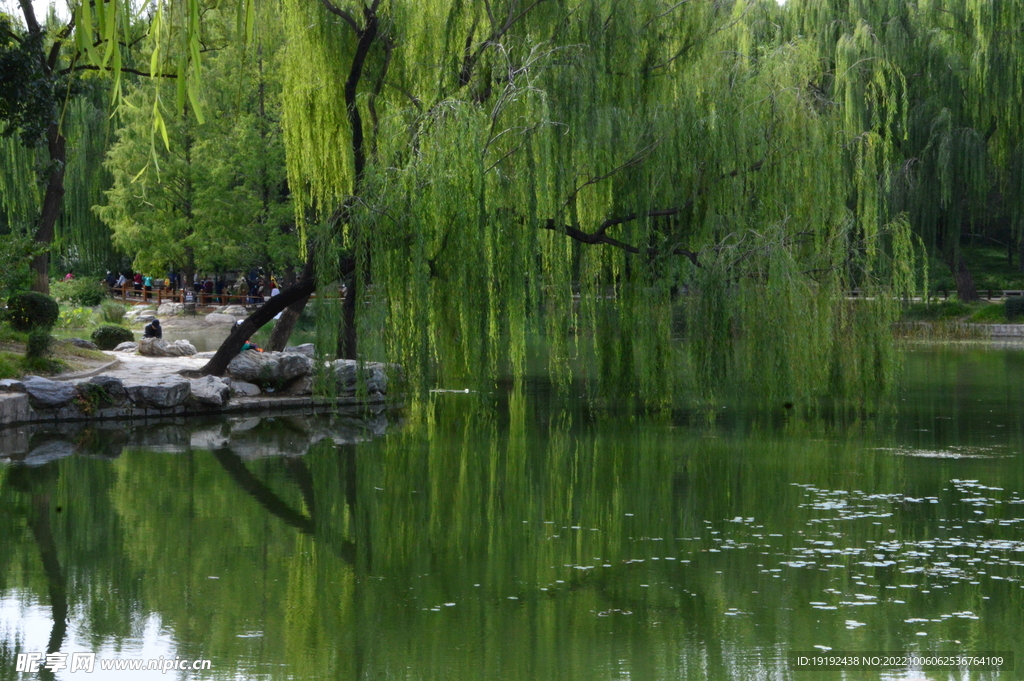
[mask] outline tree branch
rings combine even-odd
[[[355,18],[347,11],[335,5],[329,0],[322,0],[322,3],[327,10],[339,17],[351,26],[357,35],[361,35],[362,32],[355,20]]]

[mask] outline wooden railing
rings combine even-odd
[[[233,304],[251,308],[261,306],[266,299],[262,296],[252,296],[245,294],[216,293],[196,292],[192,290],[174,289],[169,289],[162,287],[153,287],[148,292],[144,289],[137,289],[132,285],[111,288],[111,296],[116,300],[120,300],[130,304],[147,303],[158,305],[164,302],[191,303],[198,305],[229,305]]]

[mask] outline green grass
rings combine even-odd
[[[1012,267],[1008,261],[1005,248],[986,245],[967,245],[962,249],[978,293],[984,298],[989,290],[995,291],[1008,290],[1024,290],[1024,273],[1018,270],[1016,253]],[[944,262],[937,258],[931,258],[929,264],[929,289],[933,294],[941,291],[956,292],[956,286],[948,267]]]
[[[982,303],[971,315],[967,321],[971,323],[998,324],[1005,324],[1007,321],[1004,311],[1003,303]]]
[[[956,300],[949,300],[940,302],[924,303],[915,303],[909,306],[902,317],[906,321],[935,321],[956,319],[964,317],[972,313],[973,307]]]

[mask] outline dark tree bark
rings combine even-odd
[[[239,324],[235,325],[231,332],[208,363],[200,370],[199,374],[220,376],[224,374],[230,361],[238,354],[246,341],[261,328],[289,305],[303,298],[307,298],[316,288],[315,279],[311,277],[300,281],[279,294],[270,298],[255,312]]]
[[[41,212],[34,238],[37,243],[45,247],[41,253],[33,258],[31,265],[34,276],[32,290],[45,294],[49,294],[49,249],[53,242],[56,222],[60,214],[65,189],[64,184],[66,160],[66,143],[57,123],[52,121],[47,130],[47,145],[49,160],[49,175]]]
[[[267,349],[273,351],[282,351],[286,347],[292,333],[297,322],[309,299],[308,295],[288,306],[277,321],[274,327],[267,345]]]
[[[950,269],[956,284],[958,298],[963,302],[976,302],[980,300],[973,278],[961,252],[957,250],[953,253],[946,253],[945,260]]]

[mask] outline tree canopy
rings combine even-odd
[[[177,234],[179,251],[197,233],[225,246],[216,256],[232,258],[232,228],[260,224],[257,242],[296,230],[275,248],[306,262],[300,282],[235,332],[207,369],[219,372],[246,337],[286,305],[298,306],[318,287],[319,351],[402,362],[413,386],[488,381],[505,371],[522,378],[536,353],[559,386],[581,376],[601,395],[669,405],[683,391],[715,395],[731,382],[764,399],[802,400],[819,393],[872,395],[889,387],[897,363],[890,330],[901,302],[922,285],[925,255],[936,255],[950,267],[965,300],[974,289],[959,249],[962,235],[982,230],[1020,241],[1022,168],[1020,58],[1013,36],[1022,19],[1016,5],[972,0],[892,0],[877,3],[747,0],[639,1],[483,0],[472,2],[381,0],[250,0],[214,7],[197,0],[161,0],[138,13],[119,0],[75,5],[73,23],[45,34],[67,66],[46,73],[107,72],[120,105],[118,141],[107,154],[114,185],[101,212],[122,247],[134,242],[140,257],[164,261],[182,256],[160,251]],[[192,151],[210,202],[186,219],[179,206],[152,201],[182,173],[178,158]],[[7,48],[13,55],[30,42],[10,28]],[[271,150],[268,133],[280,120],[283,143]],[[868,295],[853,302],[844,294],[855,287]],[[151,76],[146,82],[127,83],[132,73]]]

